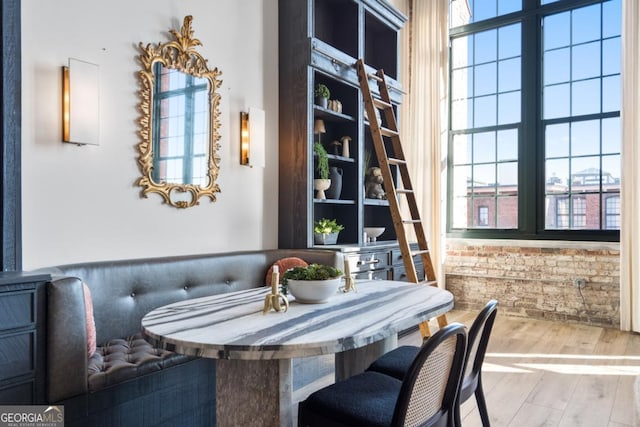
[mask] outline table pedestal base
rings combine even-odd
[[[292,364],[290,359],[258,360],[229,360],[221,359],[217,361],[216,380],[216,411],[217,425],[222,427],[239,426],[271,427],[276,426],[293,427],[292,410]]]
[[[217,361],[216,378],[216,414],[218,426],[269,427],[277,426],[286,427],[293,427],[292,384],[292,359],[252,360],[221,359]],[[336,382],[362,372],[377,358],[386,352],[397,347],[397,335],[365,346],[335,354],[335,370]]]
[[[375,342],[366,346],[341,352],[335,354],[335,377],[336,381],[344,380],[354,375],[364,372],[372,362],[387,352],[396,348],[398,342],[396,334],[394,336]]]

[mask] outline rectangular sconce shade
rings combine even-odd
[[[241,130],[240,137],[241,143],[240,152],[240,164],[247,166],[265,167],[265,111],[257,108],[249,108],[249,112],[240,112],[240,119]]]
[[[63,141],[73,143],[99,145],[99,66],[91,63],[70,58],[68,67],[63,67]]]

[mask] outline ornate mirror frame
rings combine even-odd
[[[216,68],[210,70],[204,57],[195,50],[195,46],[203,46],[199,39],[193,38],[192,16],[188,15],[184,18],[184,22],[179,34],[175,29],[169,31],[176,39],[165,43],[159,43],[155,46],[148,44],[144,47],[142,42],[138,43],[141,53],[139,57],[143,69],[138,74],[141,86],[139,107],[141,114],[139,120],[141,140],[137,147],[139,154],[138,162],[143,176],[136,183],[142,187],[141,196],[147,198],[149,193],[157,193],[161,195],[164,202],[177,208],[185,208],[197,205],[200,198],[206,196],[215,202],[220,189],[216,181],[220,170],[219,141],[220,115],[219,106],[221,97],[217,91],[223,82],[218,78],[222,73]],[[154,165],[153,156],[153,114],[155,77],[154,66],[158,62],[164,66],[200,78],[208,79],[209,100],[208,171],[208,182],[206,186],[187,184],[169,183],[165,181],[155,182],[152,175]],[[191,200],[176,200],[175,192],[187,193]]]

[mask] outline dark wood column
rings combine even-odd
[[[0,99],[2,113],[1,117],[0,150],[2,174],[2,182],[0,188],[0,200],[1,230],[2,242],[0,255],[2,271],[20,270],[22,268],[21,243],[21,23],[21,9],[20,0],[2,0],[1,4],[0,19],[2,65],[0,69],[2,80]]]

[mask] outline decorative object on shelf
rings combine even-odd
[[[329,199],[340,199],[342,187],[343,170],[340,168],[332,165],[329,169],[329,178],[331,182],[330,187],[326,191],[326,197]]]
[[[385,229],[385,227],[364,227],[364,231],[367,237],[367,241],[370,242],[376,242],[377,238],[384,233]]]
[[[328,109],[337,113],[342,113],[342,103],[338,100],[329,100],[327,106]]]
[[[352,139],[350,136],[344,136],[341,138],[342,148],[342,156],[345,157],[349,158],[350,156],[350,150],[349,146]]]
[[[271,292],[265,297],[265,301],[264,305],[263,314],[267,314],[272,308],[277,312],[285,312],[288,310],[289,306],[288,300],[284,294],[279,292],[279,270],[278,266],[273,266],[271,281]]]
[[[316,194],[315,198],[321,200],[325,200],[326,198],[325,190],[327,190],[331,185],[331,180],[329,179],[314,179],[314,189],[316,192]]]
[[[306,267],[296,267],[284,273],[283,278],[283,289],[290,293],[295,297],[297,302],[304,303],[322,303],[327,302],[329,298],[336,294],[341,282],[342,271],[330,266],[318,264],[311,264]]]
[[[139,43],[141,68],[137,74],[141,85],[139,109],[141,115],[138,120],[141,140],[137,147],[139,154],[138,163],[142,176],[135,182],[142,187],[141,196],[147,198],[149,193],[159,193],[165,203],[178,208],[186,208],[198,205],[200,198],[207,197],[215,202],[220,189],[217,182],[221,161],[219,153],[220,103],[221,97],[218,91],[222,83],[218,68],[210,69],[205,58],[195,48],[202,45],[199,39],[193,37],[192,16],[185,16],[181,31],[169,30],[175,40],[155,45]],[[184,115],[192,106],[186,104],[183,99],[197,96],[202,95],[205,101],[200,107],[208,131],[203,137],[206,142],[200,155],[183,159],[185,164],[194,164],[194,167],[172,172],[171,159],[164,157],[155,147],[163,145],[168,136],[154,130],[168,128],[168,115],[162,110],[165,103],[153,101],[163,99],[176,103],[176,115]],[[193,132],[186,134],[181,130],[174,139],[178,145],[173,148],[178,152],[192,152],[191,148],[183,145],[194,138]],[[187,87],[177,88],[175,82],[190,82]],[[190,97],[184,96],[184,91],[190,93]],[[184,129],[194,129],[190,124]]]
[[[365,177],[365,197],[373,199],[386,199],[386,195],[382,186],[383,182],[382,172],[379,167],[368,167]]]
[[[336,140],[334,140],[331,144],[333,148],[333,154],[338,155],[340,155],[340,148],[342,145],[342,143]]]
[[[329,178],[329,166],[327,153],[324,147],[319,141],[314,144],[314,152],[317,156],[317,164],[316,169],[318,178],[314,180],[314,188],[317,192],[316,197],[318,199],[327,199],[324,190],[327,190],[331,186],[331,181]]]
[[[319,220],[314,222],[314,243],[323,245],[332,244],[336,244],[339,232],[345,228],[340,223],[339,225],[335,219],[329,219],[323,218]]]
[[[324,121],[321,119],[316,119],[314,122],[314,134],[318,134],[318,141],[316,142],[320,143],[321,141],[321,134],[322,134],[326,133],[326,129]]]
[[[330,97],[330,91],[326,85],[322,84],[318,84],[314,91],[315,103],[323,108],[328,108],[328,101]]]

